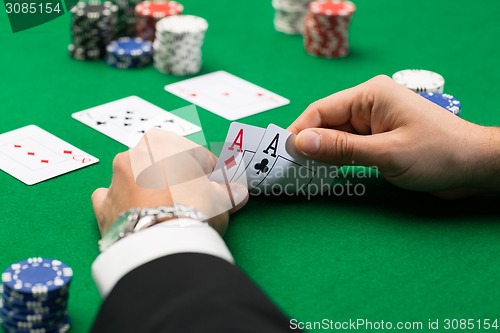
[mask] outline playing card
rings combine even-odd
[[[73,118],[125,145],[129,147],[134,147],[140,140],[146,131],[152,128],[159,128],[171,131],[179,135],[184,136],[195,133],[201,130],[200,127],[174,115],[136,96],[131,96],[72,114]]]
[[[265,193],[266,194],[272,193],[277,194],[293,194],[303,192],[311,192],[320,193],[324,191],[326,187],[330,185],[331,181],[337,174],[337,167],[308,159],[297,152],[294,145],[294,137],[292,133],[273,124],[270,124],[267,129],[256,152],[247,169],[246,177],[247,177],[249,191],[255,194]]]
[[[99,160],[38,127],[34,125],[29,125],[0,135],[0,169],[28,185],[32,185],[60,175],[98,162]]]
[[[262,138],[265,132],[265,129],[236,122],[233,122],[230,126],[225,142],[217,163],[210,179],[221,183],[234,181],[238,179],[244,174],[249,162],[251,161]]]
[[[267,90],[235,76],[224,71],[218,71],[209,74],[203,75],[165,86],[165,90],[188,101],[229,120],[235,120],[278,107],[289,104],[289,100]]]

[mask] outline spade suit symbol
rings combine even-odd
[[[265,173],[269,171],[269,167],[267,166],[269,162],[267,158],[266,160],[265,158],[259,163],[255,164],[254,168],[257,170],[257,176],[261,172]]]

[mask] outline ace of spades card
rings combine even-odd
[[[131,96],[108,103],[75,113],[71,116],[75,119],[121,143],[129,147],[134,147],[140,140],[146,131],[153,128],[158,128],[171,131],[179,135],[184,136],[195,133],[201,130],[200,127],[174,115],[136,96]]]
[[[243,178],[245,175],[245,171],[253,157],[265,131],[265,129],[237,122],[233,122],[230,127],[223,146],[223,149],[210,179],[219,183],[236,182],[246,182]]]
[[[248,184],[248,189],[254,194],[266,194],[277,193],[294,194],[302,192],[311,192],[320,193],[324,191],[325,187],[330,185],[331,181],[337,174],[338,167],[311,160],[299,154],[294,147],[294,137],[292,133],[271,123],[268,127],[252,160],[249,164],[246,175]]]

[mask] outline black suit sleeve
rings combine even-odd
[[[126,275],[117,283],[103,304],[92,328],[92,333],[166,333],[170,332],[177,333],[267,333],[298,332],[290,328],[290,322],[278,308],[235,266],[220,258],[204,254],[185,253],[162,257],[137,268]]]

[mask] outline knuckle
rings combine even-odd
[[[113,170],[119,170],[123,169],[126,164],[127,158],[128,160],[128,153],[124,152],[120,153],[119,153],[114,157],[113,162]]]
[[[374,77],[369,81],[371,81],[376,84],[381,84],[394,81],[388,76],[383,74],[380,74]]]
[[[327,151],[334,152],[337,157],[336,159],[342,164],[350,164],[353,156],[353,146],[348,138],[348,134],[344,132],[338,131],[332,137],[329,141],[329,147],[326,147]]]
[[[407,156],[406,149],[411,149],[411,145],[399,138],[389,138],[384,146],[379,147],[379,160],[384,162],[382,163],[384,164],[377,166],[381,169],[388,175],[393,175],[399,173],[405,160],[404,156]]]

